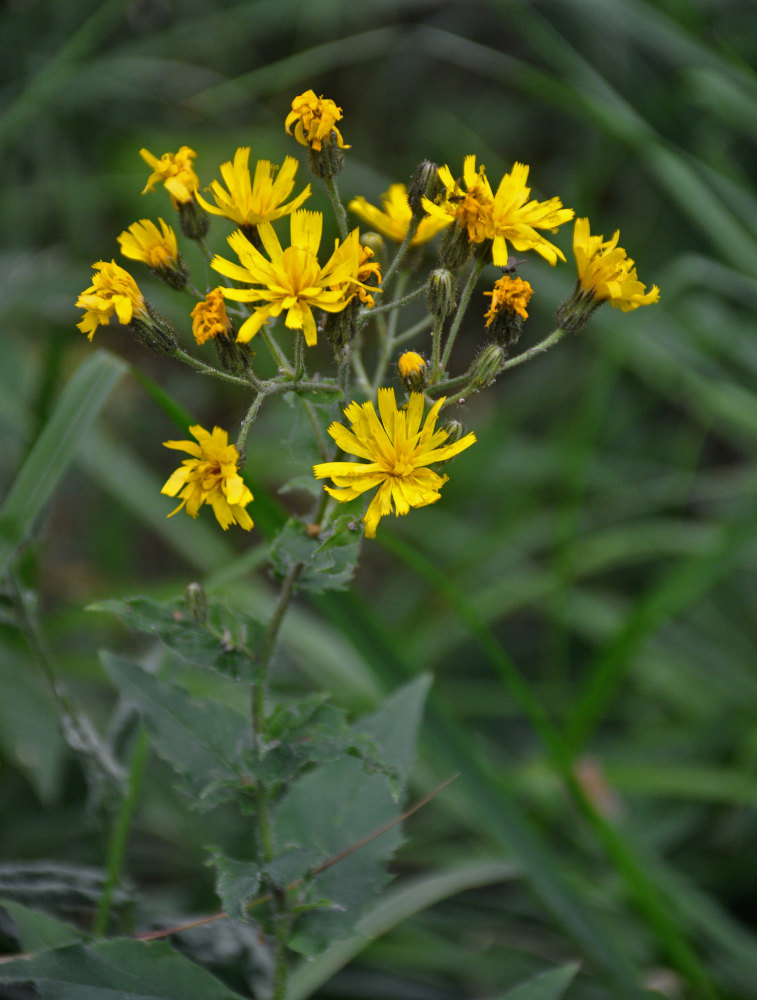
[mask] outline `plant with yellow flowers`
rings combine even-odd
[[[136,704],[157,750],[177,770],[188,793],[207,808],[236,803],[245,822],[253,814],[254,841],[243,860],[212,852],[223,915],[244,917],[253,906],[271,955],[270,996],[285,997],[290,944],[316,949],[353,930],[362,906],[383,880],[383,866],[396,842],[396,830],[342,875],[336,863],[356,844],[398,821],[397,793],[409,762],[392,751],[396,725],[416,726],[426,682],[412,684],[357,728],[320,698],[293,705],[273,700],[268,677],[285,613],[298,592],[344,588],[354,572],[363,541],[386,529],[381,519],[411,514],[423,528],[423,508],[439,502],[456,460],[476,444],[475,430],[463,427],[459,404],[500,377],[581,329],[604,301],[626,312],[659,301],[658,288],[646,289],[618,239],[592,234],[586,217],[574,221],[575,292],[559,307],[555,328],[517,353],[534,288],[516,272],[535,256],[555,267],[566,258],[554,238],[575,215],[556,195],[540,200],[531,195],[529,166],[517,161],[494,185],[474,154],[464,157],[461,171],[423,161],[406,184],[392,183],[375,206],[360,194],[344,205],[336,182],[349,147],[342,134],[342,109],[309,89],[294,99],[283,127],[306,151],[309,169],[334,208],[331,224],[308,206],[312,185],[298,182],[299,161],[290,154],[279,167],[263,158],[250,167],[251,147],[240,147],[205,188],[195,172],[195,150],[140,154],[152,170],[144,190],[152,199],[161,183],[176,213],[184,240],[196,241],[208,265],[202,279],[192,278],[182,256],[179,236],[161,217],[133,222],[118,237],[123,257],[142,264],[183,298],[174,324],[157,313],[130,273],[114,261],[98,260],[91,286],[76,301],[85,314],[78,326],[89,338],[115,321],[133,332],[147,348],[233,388],[243,400],[236,434],[194,423],[164,445],[187,456],[167,477],[162,491],[193,519],[208,507],[222,529],[254,529],[255,501],[244,476],[248,446],[252,456],[261,411],[283,399],[301,411],[312,433],[308,486],[312,506],[284,523],[265,551],[280,588],[267,622],[212,602],[193,584],[181,601],[159,603],[142,598],[101,604],[141,630],[155,633],[195,671],[217,670],[234,679],[249,700],[248,713],[210,702],[201,713],[192,698],[136,664],[106,654],[104,664],[115,685]],[[479,336],[479,352],[467,366],[456,365],[455,345],[464,320]],[[224,245],[209,246],[210,216],[235,225]],[[426,316],[403,326],[404,306],[423,301]],[[169,936],[182,928],[172,927],[148,935]],[[107,903],[96,931],[108,925]]]

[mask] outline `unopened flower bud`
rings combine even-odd
[[[397,364],[398,372],[403,384],[408,392],[423,392],[428,385],[430,374],[427,363],[421,355],[413,351],[405,351],[399,358]]]
[[[443,320],[453,312],[458,302],[458,290],[456,280],[453,273],[448,268],[436,268],[429,276],[426,288],[426,303],[429,310],[432,314]]]
[[[471,383],[472,389],[482,389],[493,383],[502,370],[507,354],[503,346],[495,343],[491,343],[485,346],[474,362],[473,369],[473,377]]]
[[[207,620],[208,610],[208,604],[207,597],[201,585],[197,582],[192,582],[186,587],[184,595],[186,606],[193,620],[203,625]]]
[[[447,436],[446,444],[454,444],[464,436],[465,432],[464,425],[459,421],[454,419],[450,419],[443,424],[440,429],[446,432]]]
[[[427,215],[421,201],[425,196],[433,201],[443,189],[443,185],[438,176],[438,165],[428,160],[424,160],[416,168],[412,175],[408,184],[408,201],[414,215],[418,218]]]

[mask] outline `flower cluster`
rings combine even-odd
[[[374,492],[363,517],[366,537],[374,537],[380,518],[436,503],[447,477],[437,469],[473,444],[476,436],[455,419],[437,427],[442,411],[492,383],[508,367],[530,358],[581,327],[604,301],[626,312],[659,301],[657,285],[647,291],[615,233],[611,239],[592,234],[586,217],[575,220],[573,247],[577,275],[576,292],[558,309],[558,327],[529,351],[509,357],[528,317],[533,286],[515,273],[522,262],[510,255],[534,253],[553,266],[566,257],[551,237],[576,214],[557,197],[531,198],[528,165],[517,161],[494,187],[474,155],[465,156],[460,177],[424,159],[407,185],[396,181],[380,197],[380,208],[358,194],[343,207],[335,182],[348,147],[338,126],[344,114],[334,101],[308,90],[294,98],[283,129],[306,149],[310,171],[322,180],[335,211],[336,237],[324,252],[324,214],[304,207],[312,193],[311,183],[298,185],[299,160],[288,154],[279,165],[261,158],[251,167],[251,147],[242,145],[219,168],[220,177],[203,188],[194,167],[197,153],[186,145],[158,156],[143,148],[139,153],[151,170],[142,193],[164,186],[186,239],[195,240],[221,283],[202,289],[192,284],[174,228],[161,218],[136,220],[117,237],[121,253],[195,301],[184,317],[193,350],[212,341],[218,359],[215,366],[185,350],[178,332],[150,306],[131,274],[113,260],[95,262],[92,282],[75,303],[85,313],[77,326],[90,338],[114,317],[150,349],[253,392],[236,444],[229,443],[227,430],[189,427],[194,440],[166,441],[166,447],[189,454],[162,487],[193,518],[207,504],[225,531],[233,523],[248,531],[254,526],[247,508],[253,498],[242,476],[246,439],[264,401],[286,393],[304,403],[324,460],[312,468],[316,479],[328,479],[308,531],[323,533],[337,505]],[[455,339],[479,278],[487,264],[503,270],[485,295],[491,302],[479,321],[483,339],[469,368],[455,373],[452,360]],[[348,427],[336,420],[319,428],[308,394],[318,399],[344,400]],[[206,248],[210,216],[228,220],[236,228],[226,237],[233,259]],[[405,303],[424,297],[430,316],[400,331],[396,317]],[[263,377],[250,343],[256,336],[274,362],[275,374]],[[414,289],[409,284],[438,236],[437,260]],[[323,346],[331,344],[337,371],[333,377],[322,373]],[[395,348],[430,329],[431,341],[395,354]],[[384,381],[393,371],[405,394],[404,403]],[[373,232],[349,228],[347,210]],[[318,357],[316,374],[309,374],[310,350]],[[343,397],[349,384],[360,398]],[[392,261],[385,240],[395,247]]]

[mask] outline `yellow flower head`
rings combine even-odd
[[[222,163],[220,170],[228,191],[215,179],[209,187],[217,206],[210,205],[198,192],[196,196],[198,202],[207,212],[225,217],[244,227],[258,226],[261,222],[271,222],[295,210],[311,195],[311,188],[309,184],[295,199],[285,204],[293,189],[298,165],[295,157],[287,156],[280,168],[265,160],[257,161],[253,179],[250,174],[249,167],[250,147],[241,147],[236,150],[233,162]]]
[[[321,151],[324,140],[329,141],[333,131],[338,146],[343,149],[351,148],[345,144],[336,124],[342,117],[342,111],[332,100],[317,96],[313,90],[309,90],[293,99],[292,108],[285,121],[285,130],[301,144],[307,146],[316,151]]]
[[[228,243],[240,259],[238,265],[216,255],[210,265],[227,278],[258,287],[254,288],[222,288],[223,296],[230,300],[259,303],[254,312],[240,327],[237,339],[241,342],[248,342],[268,319],[286,312],[285,325],[291,329],[302,329],[308,346],[314,346],[317,341],[316,322],[312,312],[313,307],[335,313],[345,308],[359,287],[358,271],[361,265],[360,247],[357,228],[341,244],[337,242],[334,252],[326,264],[321,268],[317,255],[320,243],[323,218],[321,213],[299,210],[290,215],[290,246],[283,250],[270,222],[261,224],[257,230],[269,260],[239,230],[228,236]]]
[[[161,231],[151,220],[143,219],[134,223],[118,237],[122,254],[128,258],[143,262],[155,270],[169,270],[177,265],[179,254],[175,231],[160,218]]]
[[[154,190],[154,185],[158,182],[162,182],[169,193],[174,207],[191,202],[199,186],[199,180],[193,168],[193,162],[197,154],[194,150],[187,146],[183,146],[175,153],[165,152],[159,159],[143,147],[140,151],[140,155],[153,170],[142,193]]]
[[[405,379],[423,372],[427,366],[425,359],[419,354],[413,351],[405,351],[399,358],[397,363],[399,372],[401,378]]]
[[[534,290],[528,282],[521,278],[504,275],[495,283],[492,292],[484,292],[483,294],[492,298],[490,307],[485,316],[487,328],[489,327],[499,313],[504,310],[516,313],[525,320],[529,317],[526,308]]]
[[[254,499],[238,472],[239,455],[235,445],[229,444],[227,432],[216,426],[211,433],[198,424],[188,429],[198,443],[189,440],[164,442],[165,447],[186,452],[192,457],[183,461],[181,466],[174,471],[162,488],[161,493],[174,497],[179,496],[182,502],[168,516],[174,516],[183,506],[191,517],[197,517],[200,507],[206,503],[212,507],[216,518],[224,531],[234,522],[247,531],[253,527],[253,520],[244,508]]]
[[[349,201],[348,209],[364,221],[374,230],[387,238],[399,243],[405,239],[412,219],[412,211],[408,200],[406,184],[395,183],[381,196],[382,210],[370,204],[362,195]],[[420,222],[411,242],[411,246],[416,246],[427,242],[449,225],[450,219],[442,219],[426,216]]]
[[[374,538],[380,518],[394,511],[396,515],[406,515],[411,507],[420,507],[436,502],[440,497],[439,491],[448,478],[431,470],[428,466],[452,458],[477,440],[472,432],[452,444],[443,443],[448,439],[447,431],[434,429],[444,398],[434,404],[421,428],[425,400],[421,393],[413,393],[406,407],[398,410],[393,388],[383,388],[378,391],[378,416],[372,402],[350,404],[344,411],[352,426],[351,430],[336,422],[330,426],[329,433],[342,451],[368,461],[363,463],[347,462],[329,462],[313,466],[316,479],[331,478],[336,488],[324,486],[325,491],[340,502],[352,500],[369,490],[379,487],[363,518],[366,538]]]
[[[424,197],[423,206],[432,217],[455,222],[459,228],[467,232],[470,243],[479,243],[491,239],[494,265],[505,267],[508,262],[508,240],[517,251],[534,250],[551,264],[555,264],[558,258],[565,260],[563,253],[536,230],[543,229],[555,230],[574,216],[573,210],[564,208],[559,198],[554,197],[543,202],[528,199],[531,190],[526,185],[530,167],[516,161],[511,172],[504,175],[495,193],[488,182],[483,165],[477,170],[475,155],[465,157],[463,173],[464,189],[455,181],[447,165],[439,169],[439,177],[445,188],[445,199],[438,205]]]
[[[147,315],[147,305],[133,277],[113,260],[111,262],[99,261],[93,265],[95,272],[92,281],[92,285],[80,294],[76,302],[77,307],[86,310],[84,317],[77,325],[80,330],[88,335],[90,342],[98,325],[108,326],[111,317],[115,314],[120,324],[127,325],[136,317]]]
[[[231,327],[231,323],[228,317],[221,288],[215,288],[208,293],[205,298],[197,303],[191,313],[193,334],[197,343],[201,344],[218,336],[226,336]]]
[[[628,257],[625,250],[618,246],[619,230],[615,232],[613,238],[605,242],[602,235],[591,236],[588,218],[580,218],[575,221],[573,244],[580,287],[597,302],[610,301],[612,306],[628,311],[659,301],[659,290],[656,285],[647,293],[645,285],[638,280],[634,261]]]

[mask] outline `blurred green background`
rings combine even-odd
[[[293,95],[310,88],[337,101],[350,151],[339,185],[345,200],[360,193],[372,200],[426,157],[460,172],[463,156],[474,152],[494,183],[517,160],[529,163],[535,197],[558,195],[608,237],[616,227],[644,282],[661,286],[661,304],[628,314],[604,306],[583,333],[466,404],[459,415],[480,441],[453,465],[441,504],[381,523],[378,541],[365,547],[353,593],[299,601],[287,621],[278,668],[282,685],[320,685],[357,713],[409,676],[430,669],[437,682],[419,753],[416,792],[459,770],[457,782],[410,822],[396,883],[433,872],[458,873],[401,923],[399,901],[388,933],[331,972],[316,961],[297,981],[304,997],[421,1000],[498,997],[520,979],[570,959],[583,962],[569,998],[631,996],[634,982],[673,997],[757,997],[757,688],[756,664],[757,531],[757,206],[755,184],[757,16],[751,0],[564,0],[558,3],[320,0],[79,2],[9,0],[0,12],[1,94],[0,288],[3,340],[0,374],[0,488],[5,496],[72,374],[100,347],[127,360],[203,423],[234,427],[244,399],[148,354],[118,328],[98,331],[91,346],[76,328],[75,298],[90,282],[92,261],[118,257],[117,235],[138,217],[173,219],[165,192],[140,196],[148,173],[137,152],[194,147],[204,185],[241,143],[274,162],[298,151],[282,129]],[[272,584],[254,569],[268,525],[291,500],[276,493],[296,467],[284,446],[290,411],[272,404],[247,447],[260,536],[223,535],[210,518],[165,520],[171,503],[158,490],[175,463],[160,445],[177,429],[137,377],[126,373],[93,420],[17,558],[19,579],[36,593],[44,636],[73,695],[104,727],[114,700],[95,655],[102,645],[128,647],[134,638],[84,607],[95,600],[141,592],[175,595],[191,578],[263,612],[271,604]],[[64,746],[42,672],[16,628],[0,631],[0,861],[52,859],[100,866],[105,846],[78,765]],[[243,836],[236,828],[208,831],[201,816],[186,816],[168,771],[156,762],[131,839],[127,871],[141,894],[137,922],[216,908],[203,845]],[[575,281],[571,263],[553,270],[534,257],[520,271],[536,288],[523,347],[541,338]],[[549,733],[564,734],[585,799],[567,792]],[[476,351],[487,301],[477,295],[464,334],[462,356]],[[153,302],[189,333],[174,297],[137,275]],[[555,238],[570,260],[570,226]]]

